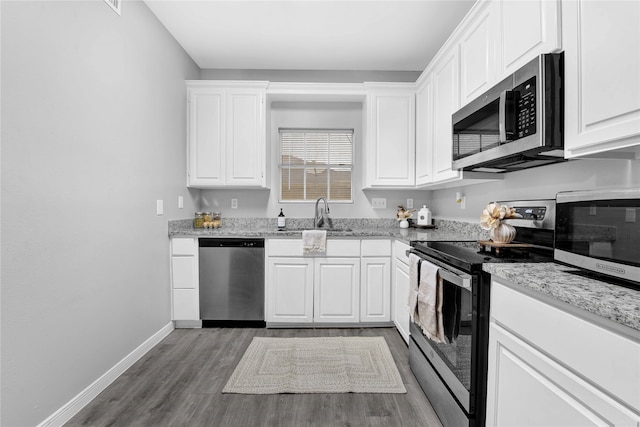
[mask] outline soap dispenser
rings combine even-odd
[[[277,218],[277,224],[278,230],[284,230],[286,227],[286,220],[282,207],[281,210]]]
[[[431,214],[430,210],[425,206],[427,205],[423,205],[423,207],[418,211],[417,225],[422,226],[427,226],[431,225],[432,221]]]

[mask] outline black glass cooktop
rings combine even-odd
[[[479,243],[475,242],[421,242],[417,241],[411,243],[415,250],[430,257],[468,272],[472,272],[481,271],[483,263],[511,263],[518,262],[522,263],[531,262],[553,262],[553,255],[551,249],[543,248],[536,248],[529,250],[524,250],[512,249],[501,252],[500,256],[490,252],[482,251]]]

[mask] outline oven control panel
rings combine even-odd
[[[520,215],[522,219],[541,221],[544,219],[547,211],[547,207],[514,207],[516,213]]]
[[[554,199],[542,199],[530,200],[508,201],[498,201],[499,204],[508,206],[516,211],[518,218],[510,218],[504,221],[516,227],[539,229],[553,231],[555,228],[555,210],[556,204]]]

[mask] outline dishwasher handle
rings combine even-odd
[[[229,247],[252,248],[264,248],[264,238],[257,238],[253,239],[249,238],[199,238],[199,247]]]

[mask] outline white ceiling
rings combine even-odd
[[[260,0],[256,1],[236,0],[204,0],[196,1],[174,0],[144,0],[148,6],[201,69],[319,70],[422,71],[471,7],[476,0],[284,0]]]

